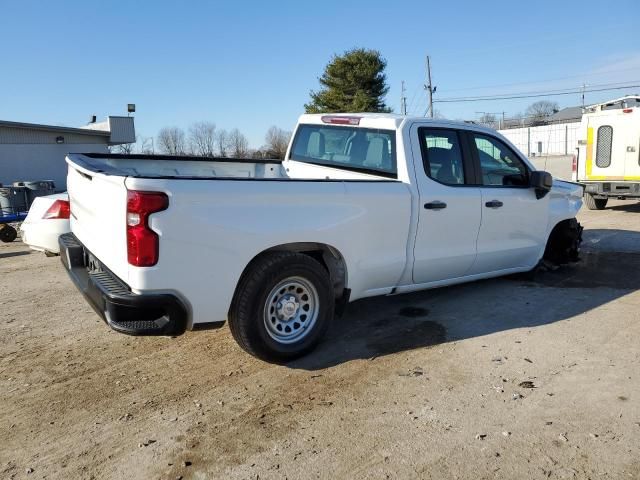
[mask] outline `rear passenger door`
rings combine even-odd
[[[550,195],[537,199],[534,189],[530,188],[530,169],[515,151],[500,139],[491,135],[469,131],[468,135],[475,160],[476,170],[480,173],[476,181],[481,184],[482,221],[477,240],[477,258],[469,274],[480,274],[515,268],[534,266],[539,259],[545,246]]]
[[[415,125],[412,129],[411,135],[417,187],[420,201],[414,255],[413,281],[417,284],[436,282],[465,276],[475,261],[476,253],[476,240],[480,226],[481,211],[480,206],[481,197],[479,185],[472,185],[475,177],[472,158],[462,132],[451,128],[439,128]]]

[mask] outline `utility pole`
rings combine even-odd
[[[581,96],[582,100],[582,108],[584,108],[585,93],[586,85],[587,84],[583,83],[582,88],[582,92]]]
[[[434,117],[433,100],[433,93],[436,91],[432,84],[431,75],[430,58],[428,54],[426,58],[427,70],[427,76],[428,84],[424,86],[428,92],[428,96],[429,104],[427,112],[432,119]]]
[[[400,110],[401,108],[401,114],[406,116],[407,114],[407,108],[405,92],[405,84],[404,79],[401,83],[401,105]]]

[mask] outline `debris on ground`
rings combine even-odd
[[[518,384],[519,387],[524,388],[531,389],[536,388],[534,382],[530,381],[523,381]]]

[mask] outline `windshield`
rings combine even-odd
[[[315,164],[330,166],[390,177],[397,178],[397,170],[395,144],[395,131],[351,127],[316,125],[301,124],[297,130],[289,159]]]

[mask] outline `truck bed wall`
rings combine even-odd
[[[169,210],[153,214],[149,225],[160,235],[160,260],[156,266],[149,268],[128,267],[127,281],[134,291],[170,291],[183,297],[190,305],[193,323],[225,320],[239,277],[246,266],[257,254],[279,245],[301,242],[323,243],[334,248],[343,256],[347,271],[347,286],[352,289],[352,299],[368,295],[368,291],[396,284],[406,264],[406,246],[411,218],[411,194],[407,185],[400,182],[286,181],[168,180],[127,178],[125,183],[128,189],[166,192],[169,196]]]

